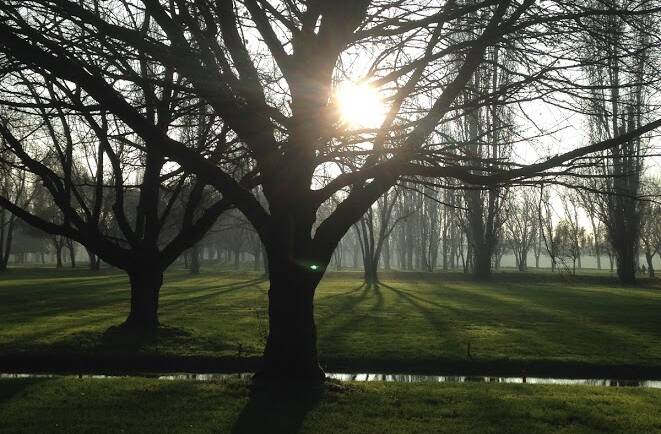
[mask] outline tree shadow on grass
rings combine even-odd
[[[94,320],[86,320],[84,324],[88,326],[87,330],[74,333],[70,333],[54,342],[46,345],[32,345],[31,349],[42,351],[59,351],[117,353],[131,354],[143,351],[152,352],[156,351],[162,346],[173,348],[179,345],[187,345],[199,338],[192,332],[181,328],[163,325],[154,330],[141,333],[125,328],[121,325],[112,325],[105,330],[96,324],[111,322],[113,317],[103,316]],[[200,288],[184,288],[161,296],[160,305],[160,311],[180,311],[184,308],[194,309],[200,303],[206,303],[215,298],[219,298],[227,293],[251,287],[264,280],[261,278],[227,284],[218,285],[206,290],[204,294],[196,295]],[[45,338],[51,335],[68,331],[73,326],[67,322],[60,327],[53,327],[29,335],[32,341]],[[70,312],[70,308],[60,307],[63,313]],[[19,346],[25,342],[17,342],[15,346]],[[229,344],[220,346],[223,348]]]
[[[120,350],[123,352],[137,352],[151,345],[156,345],[160,342],[174,340],[184,338],[188,338],[192,335],[189,331],[179,328],[161,325],[153,330],[142,332],[137,332],[128,328],[120,326],[112,326],[105,331],[99,339],[97,349],[102,350]]]
[[[346,292],[321,299],[321,302],[326,304],[327,312],[319,318],[321,324],[328,323],[328,330],[324,330],[324,340],[334,340],[349,328],[355,326],[356,322],[362,320],[362,317],[357,318],[353,316],[346,320],[343,316],[350,312],[354,312],[358,305],[369,299],[370,289],[364,282],[362,284]],[[332,304],[327,301],[332,297],[337,297],[343,296],[342,302],[336,302],[334,298]]]
[[[192,339],[192,333],[185,329],[162,325],[153,330],[140,332],[127,328],[120,324],[111,326],[105,330],[91,330],[73,333],[55,343],[43,346],[35,346],[37,350],[44,352],[79,352],[99,355],[111,353],[132,354],[147,350],[152,350],[162,343],[171,345],[175,342],[184,342]]]
[[[0,408],[4,403],[8,402],[28,389],[35,385],[47,381],[51,380],[47,378],[23,378],[19,380],[12,379],[12,381],[0,379]]]
[[[324,395],[324,385],[314,385],[303,383],[299,383],[295,382],[272,382],[253,386],[248,402],[242,410],[232,428],[232,434],[293,434],[299,431],[308,412],[314,408]]]

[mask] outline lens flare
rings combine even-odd
[[[380,126],[386,114],[386,108],[381,94],[373,87],[367,84],[361,84],[350,82],[344,82],[336,89],[335,96],[336,102],[340,115],[341,121],[351,128],[376,128]]]

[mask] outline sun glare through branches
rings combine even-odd
[[[335,96],[340,116],[341,121],[351,128],[376,128],[380,126],[386,114],[386,108],[382,96],[374,87],[364,84],[349,82],[344,82],[338,86],[335,92]]]

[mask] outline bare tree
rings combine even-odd
[[[393,220],[393,210],[394,206],[397,201],[400,190],[395,188],[389,192],[384,194],[367,212],[354,226],[360,245],[363,258],[364,276],[364,282],[370,288],[375,286],[379,283],[378,274],[379,264],[384,246],[393,230],[399,222],[408,216],[401,216]]]
[[[527,259],[528,253],[533,246],[538,237],[539,223],[539,219],[537,213],[537,200],[533,192],[528,189],[522,189],[510,195],[507,220],[505,226],[507,237],[516,260],[516,265],[519,271],[527,271]],[[536,267],[539,267],[537,259]]]
[[[184,171],[196,174],[202,182],[213,186],[251,222],[264,244],[269,263],[269,331],[261,377],[292,377],[320,380],[325,377],[318,363],[313,303],[315,291],[341,238],[374,204],[404,177],[452,178],[487,191],[499,191],[513,180],[547,175],[555,168],[584,156],[616,147],[661,126],[659,119],[598,142],[530,164],[504,160],[486,161],[476,154],[461,156],[444,152],[449,143],[438,134],[440,125],[468,115],[465,108],[491,104],[497,94],[515,102],[566,89],[570,81],[562,79],[553,52],[566,52],[566,38],[577,32],[574,22],[592,14],[651,14],[649,9],[594,11],[574,3],[500,0],[481,2],[448,1],[438,5],[415,1],[265,2],[260,0],[175,2],[153,0],[96,2],[3,0],[0,18],[0,53],[23,68],[44,70],[57,81],[76,84],[83,94],[137,136],[129,146],[143,148],[159,163],[168,157]],[[242,143],[218,154],[201,152],[183,142],[164,125],[154,122],[153,108],[167,105],[150,91],[138,102],[133,89],[158,84],[176,71],[177,81],[168,87],[201,100]],[[384,92],[389,109],[377,126],[358,128],[341,121],[334,96],[334,86],[340,80],[367,81]],[[474,102],[463,97],[480,67],[493,61],[489,49],[505,45],[512,56],[527,59],[543,46],[544,54],[520,65],[515,83],[499,83],[496,95],[476,94]],[[323,221],[317,222],[317,209],[337,195],[341,201]],[[350,74],[343,66],[370,52],[368,66]],[[145,80],[121,59],[149,65],[150,74]],[[234,172],[228,162],[247,159],[248,174]],[[84,113],[91,110],[68,96],[69,109]],[[320,176],[320,166],[337,167],[336,176]],[[253,191],[260,185],[266,201],[261,204]],[[479,251],[478,271],[490,267]],[[156,203],[140,208],[153,216]],[[567,60],[567,68],[576,68],[578,63]],[[489,134],[499,131],[492,121]],[[148,186],[155,180],[148,176],[143,183]],[[473,236],[472,245],[484,245]]]
[[[644,192],[647,199],[643,205],[641,215],[641,226],[640,237],[642,249],[647,263],[647,272],[649,277],[655,277],[655,271],[653,262],[654,256],[661,253],[661,206],[658,201],[661,196],[661,186],[658,180],[654,179],[649,179],[645,181]]]
[[[550,202],[550,193],[542,187],[540,191],[540,196],[538,204],[538,219],[541,236],[547,253],[551,262],[551,270],[555,271],[558,265],[559,255],[560,255],[558,241],[556,234],[556,226],[553,220],[554,218],[554,212],[552,204]]]
[[[602,249],[604,234],[604,226],[600,217],[598,201],[594,200],[594,190],[588,191],[580,188],[575,191],[582,208],[585,212],[589,220],[592,233],[593,252],[596,258],[597,267],[598,271],[602,269],[601,260]],[[590,184],[594,184],[593,182],[589,182]]]
[[[40,208],[28,206],[8,195],[0,194],[0,205],[33,226],[50,234],[55,249],[58,267],[62,267],[62,250],[67,247],[72,267],[75,266],[75,240],[105,261],[126,271],[131,281],[131,309],[124,326],[134,329],[150,331],[158,325],[158,296],[165,269],[184,251],[197,242],[230,204],[218,198],[208,207],[202,207],[200,201],[208,185],[177,167],[166,168],[166,160],[157,146],[141,140],[93,102],[82,96],[80,88],[55,80],[40,71],[30,75],[21,70],[9,72],[6,77],[21,79],[20,85],[12,81],[3,89],[6,102],[22,112],[22,117],[6,117],[0,127],[0,135],[5,140],[6,148],[16,159],[14,166],[25,180],[29,174],[33,190],[38,193]],[[147,108],[147,115],[158,128],[166,130],[181,119],[177,106],[174,75],[166,73],[163,91],[157,96],[156,89],[145,83],[141,96],[155,100],[154,105]],[[184,144],[203,150],[207,143],[204,134],[193,135],[188,127],[179,129]],[[207,115],[198,131],[209,131],[216,118]],[[181,200],[183,186],[193,184],[186,192],[183,206],[173,213],[174,204]],[[150,77],[149,68],[143,63],[138,73],[142,78]],[[219,146],[229,146],[224,133],[218,136]],[[112,208],[112,224],[103,212]],[[70,104],[79,104],[78,110],[71,111]],[[196,109],[188,105],[180,108]]]
[[[586,234],[585,229],[581,226],[579,213],[580,205],[580,200],[577,194],[572,191],[565,191],[561,198],[564,214],[563,223],[565,227],[563,229],[565,239],[561,251],[569,252],[573,262],[573,271],[575,275],[576,265],[580,269],[582,268],[581,255],[584,246],[586,242]]]
[[[0,195],[8,198],[22,207],[27,207],[30,202],[30,192],[28,189],[27,174],[14,168],[15,162],[15,158],[9,153],[5,151],[5,143],[3,139],[0,143]],[[6,270],[10,256],[12,252],[12,247],[17,221],[16,215],[9,212],[4,208],[0,207],[0,272]]]
[[[589,53],[585,68],[593,88],[589,106],[591,133],[593,139],[611,138],[636,129],[643,123],[643,119],[648,115],[645,100],[649,95],[645,83],[656,71],[650,58],[651,16],[625,17],[614,14],[590,17],[590,31],[586,39]],[[608,239],[616,255],[618,276],[623,283],[631,283],[635,281],[640,225],[641,203],[638,198],[645,151],[642,139],[635,137],[603,152],[597,166],[605,177],[598,189],[603,192],[600,202],[602,218],[608,234]],[[589,5],[597,9],[614,9],[631,6],[626,0],[609,0],[607,1],[587,1]]]

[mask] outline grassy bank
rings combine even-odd
[[[661,415],[658,410],[661,399],[661,391],[652,389],[606,388],[583,386],[547,386],[495,384],[355,384],[327,386],[324,390],[306,391],[294,388],[287,392],[260,389],[251,394],[243,381],[210,383],[140,379],[60,379],[0,380],[0,432],[7,433],[153,432],[284,433],[419,433],[452,432],[500,433],[512,432],[539,433],[554,432],[581,433],[586,432],[648,433],[661,431]]]
[[[638,287],[620,287],[608,276],[584,276],[569,280],[547,273],[503,274],[486,284],[472,282],[460,274],[399,273],[385,276],[383,285],[375,289],[364,288],[357,273],[331,273],[322,283],[315,298],[321,360],[332,370],[389,370],[438,371],[444,366],[484,366],[501,367],[541,366],[570,372],[577,367],[597,367],[607,374],[611,366],[647,367],[661,372],[661,285],[653,281],[643,281]],[[257,273],[206,272],[193,278],[182,271],[168,272],[162,293],[160,308],[162,322],[171,328],[155,339],[135,339],[129,342],[105,331],[123,320],[128,310],[128,281],[121,273],[38,269],[34,270],[13,270],[0,276],[0,364],[11,355],[39,355],[104,357],[134,355],[209,359],[212,366],[217,357],[234,361],[240,368],[242,361],[254,360],[261,352],[267,327],[266,306],[267,283]]]

